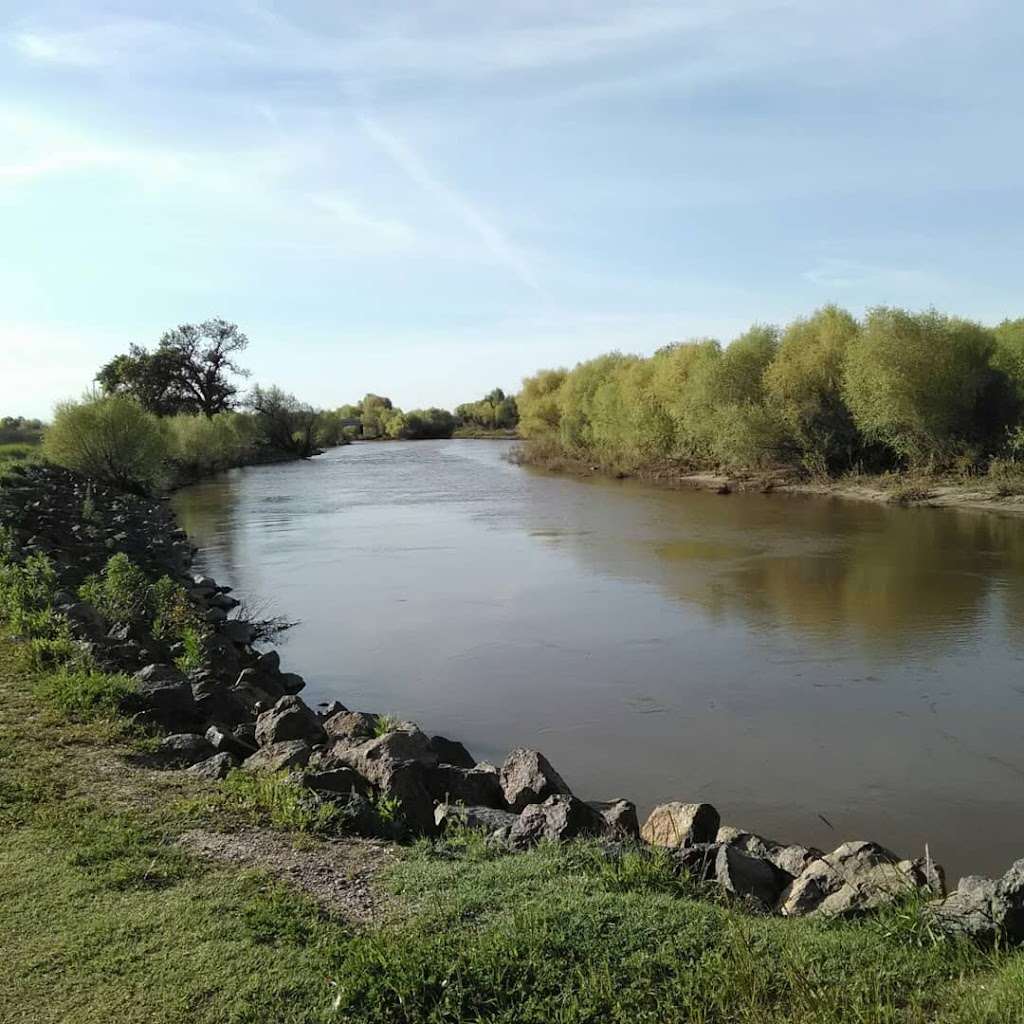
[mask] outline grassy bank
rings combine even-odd
[[[77,704],[20,668],[17,647],[4,641],[0,645],[0,934],[7,969],[0,974],[0,1018],[11,1024],[142,1022],[268,1024],[323,1021],[654,1022],[1017,1022],[1024,1014],[1024,956],[931,940],[912,904],[860,923],[779,921],[697,894],[659,855],[637,853],[612,867],[594,845],[548,846],[526,855],[503,855],[469,835],[406,849],[376,883],[391,893],[388,909],[368,924],[321,906],[275,876],[273,865],[226,866],[185,853],[177,838],[200,830],[224,835],[267,829],[268,805],[251,783],[205,784],[176,772],[153,772],[124,760],[146,746],[116,714]],[[285,828],[281,838],[313,863],[343,840]],[[278,824],[298,823],[278,800]]]

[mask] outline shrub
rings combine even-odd
[[[122,552],[110,557],[101,573],[88,577],[79,588],[79,598],[92,605],[109,622],[143,622],[156,640],[170,644],[183,643],[185,650],[179,660],[184,671],[201,667],[203,644],[209,630],[182,586],[167,577],[151,582],[145,573]]]
[[[181,414],[165,420],[169,441],[169,457],[177,478],[184,480],[197,479],[225,469],[243,464],[250,460],[256,444],[256,426],[252,417],[239,413],[222,412],[210,418],[200,415]]]
[[[860,335],[849,347],[843,391],[859,430],[870,440],[880,441],[913,466],[945,464],[958,448],[986,430],[978,414],[996,380],[989,362],[995,348],[992,334],[974,322],[944,316],[933,310],[917,315],[903,310],[881,307],[869,312]]]
[[[64,401],[56,407],[52,426],[45,433],[43,448],[46,458],[58,465],[135,493],[150,493],[166,483],[170,448],[167,434],[158,419],[129,398],[113,395],[104,397],[90,396],[81,401]]]
[[[79,588],[79,597],[94,607],[108,622],[131,622],[146,616],[150,583],[144,572],[123,553],[117,553],[110,558],[100,574],[88,577]]]

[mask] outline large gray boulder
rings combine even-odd
[[[304,740],[290,740],[264,746],[244,761],[242,767],[247,770],[266,771],[274,772],[282,770],[304,768],[308,763],[313,750]]]
[[[301,675],[291,672],[285,672],[280,674],[279,679],[281,685],[288,694],[296,694],[302,691],[306,686],[306,681]]]
[[[641,831],[642,838],[651,845],[676,848],[713,842],[719,829],[720,819],[718,812],[712,805],[705,803],[692,803],[670,802],[656,807],[651,813]]]
[[[410,729],[390,732],[352,748],[342,748],[336,744],[330,751],[331,767],[350,767],[376,788],[385,799],[398,801],[400,817],[409,831],[430,834],[435,831],[434,802],[427,785],[427,772],[437,766],[437,757],[429,750],[427,738],[418,730]]]
[[[1015,945],[1024,941],[1024,860],[1018,860],[999,881],[977,876],[961,877],[956,890],[943,900],[926,908],[926,914],[937,930],[951,937],[964,936],[979,944],[989,946],[1001,939]]]
[[[735,846],[721,845],[715,860],[715,879],[722,888],[736,896],[757,901],[763,908],[770,910],[774,907],[784,887],[791,879],[767,860],[748,854]]]
[[[441,764],[467,769],[475,768],[477,762],[462,743],[448,739],[442,736],[432,736],[429,741],[431,750],[437,755]]]
[[[517,848],[528,848],[542,841],[564,841],[583,836],[597,836],[604,833],[606,824],[602,816],[585,803],[572,795],[556,794],[549,797],[539,804],[529,804],[520,814],[509,835],[509,844]]]
[[[413,725],[409,724],[368,740],[352,749],[352,753],[360,758],[371,761],[389,760],[394,761],[414,761],[426,768],[435,768],[438,764],[437,755],[429,748],[429,740],[423,732]]]
[[[193,765],[187,769],[188,774],[213,781],[223,779],[235,768],[239,766],[239,759],[233,754],[226,752],[219,752],[208,758]]]
[[[345,766],[340,767],[306,772],[304,776],[305,785],[316,792],[332,797],[349,796],[354,792],[364,796],[370,796],[371,784],[352,768]]]
[[[601,816],[605,824],[604,835],[609,838],[620,840],[635,841],[640,838],[640,830],[635,806],[630,800],[618,799],[611,801],[589,801],[588,805]]]
[[[353,746],[375,737],[376,733],[377,716],[371,713],[343,711],[332,715],[323,720],[324,727],[331,741],[348,746]]]
[[[191,722],[197,719],[196,707],[190,683],[185,675],[172,665],[150,664],[135,675],[139,703],[161,723],[172,725]]]
[[[280,698],[272,709],[259,715],[256,724],[256,740],[261,747],[290,740],[303,740],[311,746],[326,743],[328,736],[317,716],[298,696],[287,695]]]
[[[276,701],[281,696],[275,697],[249,682],[244,681],[235,684],[229,691],[232,696],[244,710],[246,717],[253,719],[262,713],[272,708]]]
[[[924,888],[934,892],[941,891],[941,869],[934,865],[929,873],[920,862],[901,860],[894,853],[875,843],[864,841],[846,842],[824,857],[812,860],[780,896],[779,911],[785,916],[825,915],[830,916],[849,915],[875,909],[902,897],[912,890]]]
[[[825,856],[822,851],[796,844],[784,845],[749,832],[728,826],[721,826],[718,831],[716,841],[771,863],[777,868],[793,878],[799,876],[811,861]]]
[[[241,761],[257,752],[258,746],[254,744],[250,744],[233,733],[229,732],[217,725],[211,725],[205,733],[205,737],[217,753],[229,753]]]
[[[170,768],[187,768],[212,756],[216,751],[207,739],[201,735],[189,733],[167,735],[160,741],[156,755],[159,763]]]
[[[467,769],[445,764],[440,764],[427,774],[428,789],[435,800],[442,802],[505,809],[506,804],[498,770],[494,766],[478,767]]]
[[[571,795],[568,787],[544,755],[537,751],[525,748],[517,748],[508,755],[501,769],[501,784],[507,804],[517,811],[522,811],[526,806],[539,803],[554,795]]]
[[[191,686],[197,714],[202,721],[212,723],[229,729],[251,719],[250,706],[239,697],[233,690],[214,678],[207,678],[195,683]]]
[[[254,665],[242,669],[238,675],[235,683],[235,687],[251,686],[269,696],[274,702],[287,693],[282,683],[280,673],[261,669]]]
[[[459,827],[485,832],[489,835],[500,832],[508,833],[518,820],[518,814],[493,808],[441,803],[435,809],[434,816],[437,827],[444,829]]]

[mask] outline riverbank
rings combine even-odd
[[[572,456],[552,446],[526,443],[515,450],[511,457],[516,464],[551,473],[582,477],[600,476],[620,480],[630,479],[668,489],[705,490],[724,495],[735,493],[782,493],[912,507],[928,507],[993,512],[1009,515],[1024,515],[1024,488],[993,481],[981,475],[961,482],[948,477],[901,473],[869,474],[849,474],[840,478],[810,479],[787,469],[743,474],[693,470],[681,464],[663,461],[646,466],[635,466],[616,461],[606,463]]]
[[[89,644],[86,673],[61,634],[2,647],[3,813],[16,829],[4,842],[4,899],[24,951],[0,994],[19,1015],[11,1020],[106,1020],[117,999],[130,999],[141,1020],[320,1020],[337,996],[342,1020],[1011,1020],[1021,1007],[1020,955],[992,952],[956,939],[941,939],[932,896],[942,883],[931,864],[902,862],[873,844],[850,844],[828,856],[721,827],[710,804],[665,804],[646,822],[642,843],[627,800],[598,807],[578,801],[541,753],[517,750],[498,768],[477,762],[461,746],[382,716],[335,707],[316,714],[294,695],[302,680],[283,671],[275,651],[256,651],[254,625],[228,615],[233,599],[225,587],[187,572],[192,549],[160,504],[117,495],[49,470],[20,478],[0,502],[0,517],[12,531],[9,566],[47,552],[67,589],[114,551],[178,580],[207,625],[201,665],[141,614],[101,632],[94,616],[110,608],[37,590],[38,614],[21,632],[56,632],[54,617],[67,619],[77,652]],[[56,950],[78,949],[99,928],[113,938],[78,961],[68,980],[46,968]],[[990,911],[1004,901],[1003,926],[1016,891],[1005,881],[979,897]],[[122,950],[128,921],[146,921],[147,942]],[[12,610],[12,580],[40,580],[35,573],[5,576],[5,611]],[[790,921],[766,914],[786,889]],[[410,848],[387,838],[410,830],[428,836]],[[216,776],[247,751],[246,768],[217,783]],[[255,770],[279,764],[296,770],[288,778]],[[60,924],[40,923],[40,905],[50,907]],[[273,877],[288,877],[301,891],[277,887]],[[263,869],[262,890],[243,869]],[[269,944],[278,955],[272,971],[263,957]],[[979,910],[965,891],[960,910]],[[196,949],[212,967],[198,970]],[[340,984],[326,993],[323,976]]]

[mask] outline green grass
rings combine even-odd
[[[5,962],[0,975],[0,1019],[6,1024],[311,1024],[315,1022],[546,1022],[694,1022],[706,1024],[1012,1024],[1024,1019],[1024,955],[931,940],[914,903],[859,923],[775,921],[699,892],[660,854],[634,854],[613,866],[595,845],[542,848],[530,855],[506,856],[470,833],[456,834],[451,842],[412,846],[387,874],[395,910],[379,927],[357,930],[263,872],[210,865],[184,853],[173,840],[186,829],[275,823],[315,846],[318,808],[295,803],[298,793],[278,777],[237,777],[221,788],[174,773],[147,773],[128,768],[116,756],[134,749],[117,715],[78,713],[76,701],[41,703],[32,679],[18,666],[13,645],[0,641],[0,943]]]

